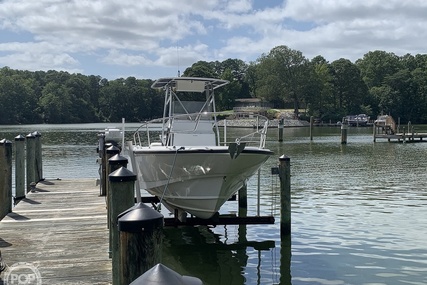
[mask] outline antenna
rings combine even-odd
[[[180,77],[180,69],[179,71],[180,67],[180,63],[179,52],[179,48],[177,45],[177,52],[178,66],[178,77]]]

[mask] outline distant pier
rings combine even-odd
[[[397,133],[395,134],[374,134],[374,142],[378,139],[387,139],[389,142],[394,141],[405,143],[406,142],[410,143],[415,142],[427,142],[427,133]]]
[[[406,127],[400,127],[400,118],[397,125],[394,120],[391,116],[383,115],[378,117],[374,124],[373,129],[373,141],[375,142],[379,139],[386,139],[390,142],[394,140],[395,141],[404,143],[407,142],[427,142],[424,138],[427,138],[427,133],[421,133],[417,132],[414,126],[409,121]]]

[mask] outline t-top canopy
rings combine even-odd
[[[187,77],[172,77],[168,78],[161,78],[157,80],[150,86],[154,89],[159,89],[169,87],[175,88],[179,92],[203,92],[207,89],[216,89],[225,85],[229,83],[229,81],[220,79],[209,78]]]

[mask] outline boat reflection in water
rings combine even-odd
[[[279,261],[274,257],[275,241],[261,241],[259,242],[246,240],[246,226],[241,224],[238,228],[238,240],[229,244],[226,242],[228,238],[214,233],[210,228],[205,226],[172,228],[165,228],[164,230],[162,263],[181,274],[196,277],[202,280],[204,285],[231,284],[291,284],[290,271],[290,235],[286,238],[285,242],[289,242],[289,247],[283,246],[281,252],[282,257]],[[261,258],[264,264],[266,259],[270,259],[272,263],[265,269],[261,268]],[[260,272],[264,270],[272,271],[271,277]],[[273,272],[273,268],[278,268],[280,266],[280,272]],[[254,261],[253,255],[257,264],[247,264]]]

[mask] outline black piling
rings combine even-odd
[[[280,283],[278,284],[292,284],[291,267],[291,235],[282,235],[281,237],[280,250]]]
[[[280,217],[280,232],[281,236],[286,235],[291,235],[291,199],[290,168],[290,158],[283,155],[279,159],[279,169],[280,185],[281,189],[280,194],[280,202],[281,206]]]
[[[35,136],[31,133],[29,133],[26,137],[26,193],[30,192],[31,190],[31,185],[37,182],[36,179],[36,160],[35,153],[36,143]]]
[[[116,155],[120,153],[120,149],[110,143],[108,143],[104,146],[106,147],[104,154],[103,161],[105,161],[105,165],[104,169],[106,174],[104,175],[108,177],[108,175],[112,173],[114,171],[111,171],[109,163],[109,159]],[[107,183],[103,185],[104,190],[103,188],[102,192],[106,194],[104,195],[108,197],[109,185],[109,183]]]
[[[26,191],[25,190],[25,138],[23,135],[19,135],[14,138],[15,142],[15,202],[25,198]]]
[[[100,196],[106,196],[106,186],[105,186],[108,182],[106,172],[105,150],[105,135],[104,133],[100,133],[99,135],[98,133],[98,146],[97,150],[99,156],[98,161],[100,165],[100,171],[99,169],[100,179]]]
[[[35,150],[34,148],[35,156],[35,182],[38,182],[43,180],[42,158],[42,138],[41,140],[42,135],[38,131],[34,131],[33,134],[35,138]]]
[[[313,138],[313,132],[314,122],[314,118],[312,115],[310,118],[310,139],[312,142]]]
[[[163,215],[143,203],[139,203],[118,216],[118,228],[120,232],[120,280],[121,284],[129,284],[161,261],[162,249],[162,233],[164,222]]]
[[[348,128],[348,124],[347,122],[343,122],[341,126],[341,144],[347,144],[347,136]]]
[[[0,220],[4,218],[6,215],[12,211],[12,142],[3,138],[0,142]]]
[[[238,190],[238,207],[241,208],[246,208],[247,210],[247,186],[245,182],[242,187]]]
[[[278,140],[279,142],[283,142],[283,138],[284,124],[284,120],[282,117],[279,121],[278,126]]]
[[[0,274],[6,269],[6,265],[2,258],[1,251],[0,249]]]
[[[136,175],[124,167],[123,166],[109,175],[109,187],[111,202],[111,204],[108,208],[110,220],[109,221],[109,229],[111,237],[111,242],[110,246],[111,250],[112,262],[113,285],[122,284],[120,281],[120,272],[118,264],[120,259],[119,248],[119,234],[117,222],[117,217],[123,212],[135,205],[134,185],[136,180]]]
[[[128,162],[127,158],[124,157],[117,153],[108,160],[108,164],[107,168],[108,174],[110,174],[115,171],[122,167],[126,168]],[[109,191],[107,186],[107,215],[107,220],[109,221],[112,219],[110,215],[111,215],[111,210],[113,205],[111,203],[112,199],[111,195],[111,191]],[[112,237],[112,233],[110,231],[110,242],[109,240],[110,247],[110,251],[111,253],[111,248],[112,240],[111,242]],[[113,152],[117,150],[119,149],[115,147],[113,147],[113,148]],[[108,228],[110,227],[110,223],[107,224]]]

